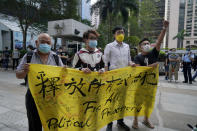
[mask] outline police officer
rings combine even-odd
[[[193,53],[189,50],[191,49],[187,49],[186,53],[183,57],[182,59],[182,63],[184,76],[185,81],[184,79],[183,83],[188,83],[189,82],[189,84],[192,84],[192,75],[191,74],[192,62],[194,58],[194,54],[191,54]],[[188,80],[189,77],[189,81]]]

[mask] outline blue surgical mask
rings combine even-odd
[[[38,50],[42,53],[49,53],[51,50],[51,45],[50,45],[46,43],[42,43],[41,45],[40,43]]]
[[[97,44],[97,40],[90,40],[89,43],[89,47],[92,48],[96,48]]]

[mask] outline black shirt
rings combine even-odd
[[[140,54],[135,57],[134,60],[135,63],[140,65],[141,66],[146,66],[154,63],[158,61],[159,51],[156,50],[156,48],[152,48],[154,49],[146,55],[144,55]]]

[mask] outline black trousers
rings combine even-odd
[[[121,119],[117,120],[118,123],[122,123],[123,121],[123,119]],[[113,122],[112,122],[108,124],[108,126],[112,126]]]
[[[18,58],[14,59],[13,60],[13,64],[12,68],[13,70],[18,66],[19,60]]]
[[[192,77],[191,70],[191,66],[183,66],[183,70],[185,82],[188,82],[188,77],[189,79],[189,81],[192,82]]]
[[[42,126],[41,122],[36,106],[33,98],[29,89],[28,88],[26,95],[26,101],[25,99],[26,105],[27,114],[29,129],[29,131],[42,131]]]

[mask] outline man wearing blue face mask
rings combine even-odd
[[[23,79],[28,76],[27,75],[29,71],[29,66],[31,66],[27,63],[42,64],[47,65],[62,66],[63,66],[63,64],[60,58],[55,53],[51,51],[51,45],[52,45],[50,36],[48,34],[44,33],[43,33],[39,35],[37,40],[36,41],[36,47],[38,48],[31,52],[28,52],[22,59],[18,67],[17,66],[16,77],[19,79]],[[42,126],[38,112],[33,98],[29,89],[28,87],[26,95],[26,105],[29,128],[29,131],[42,131]]]
[[[75,54],[75,56],[73,60],[73,68],[76,68],[84,72],[85,73],[91,73],[91,71],[99,71],[100,73],[104,72],[104,67],[103,56],[102,52],[98,49],[96,48],[97,46],[97,39],[99,35],[96,31],[92,30],[89,30],[83,34],[83,39],[85,43],[85,48],[80,49],[80,51],[79,52]]]
[[[191,74],[192,62],[194,58],[194,54],[191,54],[193,53],[189,50],[191,49],[187,49],[186,53],[183,57],[182,59],[182,63],[184,76],[185,81],[184,79],[183,83],[188,83],[189,82],[189,84],[192,84],[192,75]],[[188,80],[189,78],[189,81]]]

